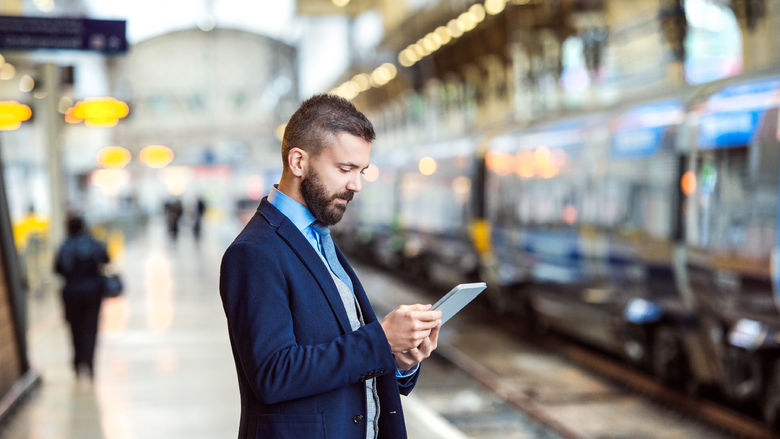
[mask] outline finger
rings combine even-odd
[[[430,329],[426,329],[426,330],[415,331],[412,336],[415,341],[416,341],[416,345],[414,346],[418,345],[425,339],[430,336],[431,331]]]
[[[432,351],[432,346],[430,338],[425,338],[422,342],[418,348],[417,348],[419,352],[423,355],[423,359],[428,357]]]
[[[417,320],[424,321],[435,321],[441,319],[442,314],[441,310],[418,310],[414,311],[410,311],[410,317],[411,317]]]
[[[429,332],[436,327],[440,325],[440,321],[436,320],[428,322],[419,322],[419,321],[413,324],[412,330],[421,331],[425,331]]]
[[[414,311],[427,311],[433,306],[430,304],[414,304],[412,305],[401,305],[404,306],[406,310],[407,309]]]
[[[431,344],[432,350],[436,349],[438,345],[438,338],[440,331],[441,326],[439,325],[432,329],[429,338]]]

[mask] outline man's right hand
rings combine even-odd
[[[416,305],[400,305],[382,319],[381,324],[391,348],[392,353],[403,352],[418,347],[426,337],[428,337],[432,329],[441,323],[441,311],[430,311],[431,305],[414,304]]]

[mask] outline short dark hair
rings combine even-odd
[[[81,234],[86,230],[84,219],[77,215],[72,215],[67,218],[67,232],[68,236],[76,236]]]
[[[326,94],[318,94],[304,101],[291,117],[285,128],[281,150],[284,169],[288,167],[287,159],[289,151],[294,147],[300,148],[315,156],[319,155],[323,148],[327,137],[343,132],[359,137],[368,142],[372,142],[375,138],[375,132],[371,123],[364,114],[357,110],[351,102],[339,96]]]

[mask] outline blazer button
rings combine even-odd
[[[360,424],[363,422],[364,416],[360,414],[353,416],[352,420],[354,424]]]

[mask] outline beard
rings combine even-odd
[[[307,207],[314,217],[321,223],[328,226],[334,225],[340,221],[346,209],[345,205],[335,203],[336,198],[341,198],[350,202],[354,196],[354,192],[348,190],[341,193],[329,194],[326,188],[315,171],[311,170],[304,178],[301,183],[300,190]]]

